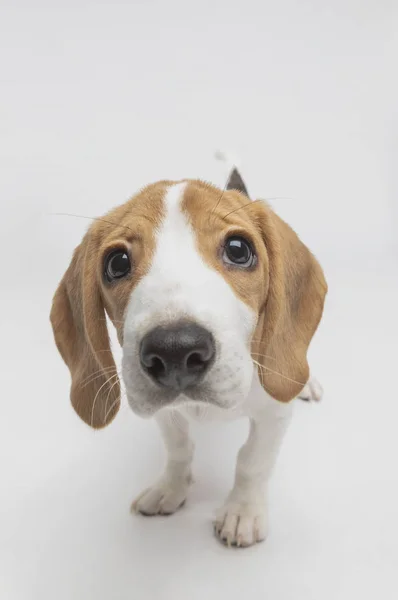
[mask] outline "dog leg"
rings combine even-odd
[[[250,433],[247,441],[240,450],[238,454],[234,486],[224,505],[217,513],[215,524],[215,532],[219,539],[228,545],[249,546],[266,539],[268,528],[268,519],[266,502],[267,484],[291,415],[291,404],[282,404],[270,398],[265,406],[250,417]]]
[[[155,484],[142,492],[132,504],[132,511],[147,515],[168,515],[173,513],[184,504],[189,487],[192,481],[191,468],[194,446],[189,437],[189,428],[187,420],[177,411],[165,409],[159,412],[156,418],[160,427],[167,452],[167,460],[165,472]]]

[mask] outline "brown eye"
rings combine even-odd
[[[110,282],[114,280],[124,278],[131,270],[131,265],[129,257],[126,251],[122,250],[115,250],[108,255],[105,260],[104,267],[104,271],[106,279]]]
[[[238,236],[232,236],[226,240],[224,247],[223,258],[224,262],[246,268],[253,266],[256,257],[249,242],[243,238]]]

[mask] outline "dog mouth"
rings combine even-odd
[[[183,389],[178,391],[156,386],[156,389],[146,390],[142,390],[138,395],[136,389],[126,386],[127,398],[131,409],[137,414],[144,417],[153,415],[160,410],[165,409],[182,408],[186,406],[202,407],[207,406],[212,406],[222,409],[228,409],[232,407],[226,404],[215,390],[205,381],[192,386],[188,386]]]
[[[217,395],[210,385],[205,382],[206,381],[193,385],[184,387],[177,391],[178,390],[158,389],[157,400],[163,406],[173,405],[176,406],[188,404],[212,404],[218,406],[222,406],[222,403],[218,400]]]

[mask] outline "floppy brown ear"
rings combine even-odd
[[[260,364],[259,376],[264,388],[271,396],[280,401],[286,402],[297,396],[309,378],[309,368],[307,360],[307,351],[312,338],[317,328],[322,315],[327,286],[322,269],[317,261],[291,228],[268,207],[264,204],[258,210],[258,217],[269,260],[268,271],[269,285],[267,298],[253,340],[253,359]]]
[[[62,357],[69,368],[72,379],[70,396],[72,404],[77,413],[86,423],[95,428],[100,428],[112,421],[120,406],[120,385],[114,360],[111,353],[103,303],[97,278],[96,255],[90,239],[86,236],[81,245],[76,248],[71,263],[62,280],[55,294],[50,317],[57,347]]]

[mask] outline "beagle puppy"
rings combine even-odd
[[[56,344],[71,373],[71,402],[78,415],[93,428],[102,428],[111,422],[120,408],[120,384],[108,337],[106,314],[114,325],[123,351],[122,378],[130,408],[141,417],[156,417],[168,452],[164,474],[133,502],[132,509],[145,515],[171,514],[184,504],[192,479],[191,468],[194,446],[189,435],[189,419],[249,417],[250,435],[238,454],[234,486],[215,519],[215,534],[228,545],[248,546],[265,539],[267,532],[267,483],[291,414],[291,401],[295,398],[320,399],[321,386],[310,377],[307,350],[321,318],[327,286],[319,263],[290,227],[263,200],[251,201],[239,172],[234,167],[224,190],[198,180],[162,181],[149,185],[128,201],[94,222],[77,248],[54,297],[50,316]]]

